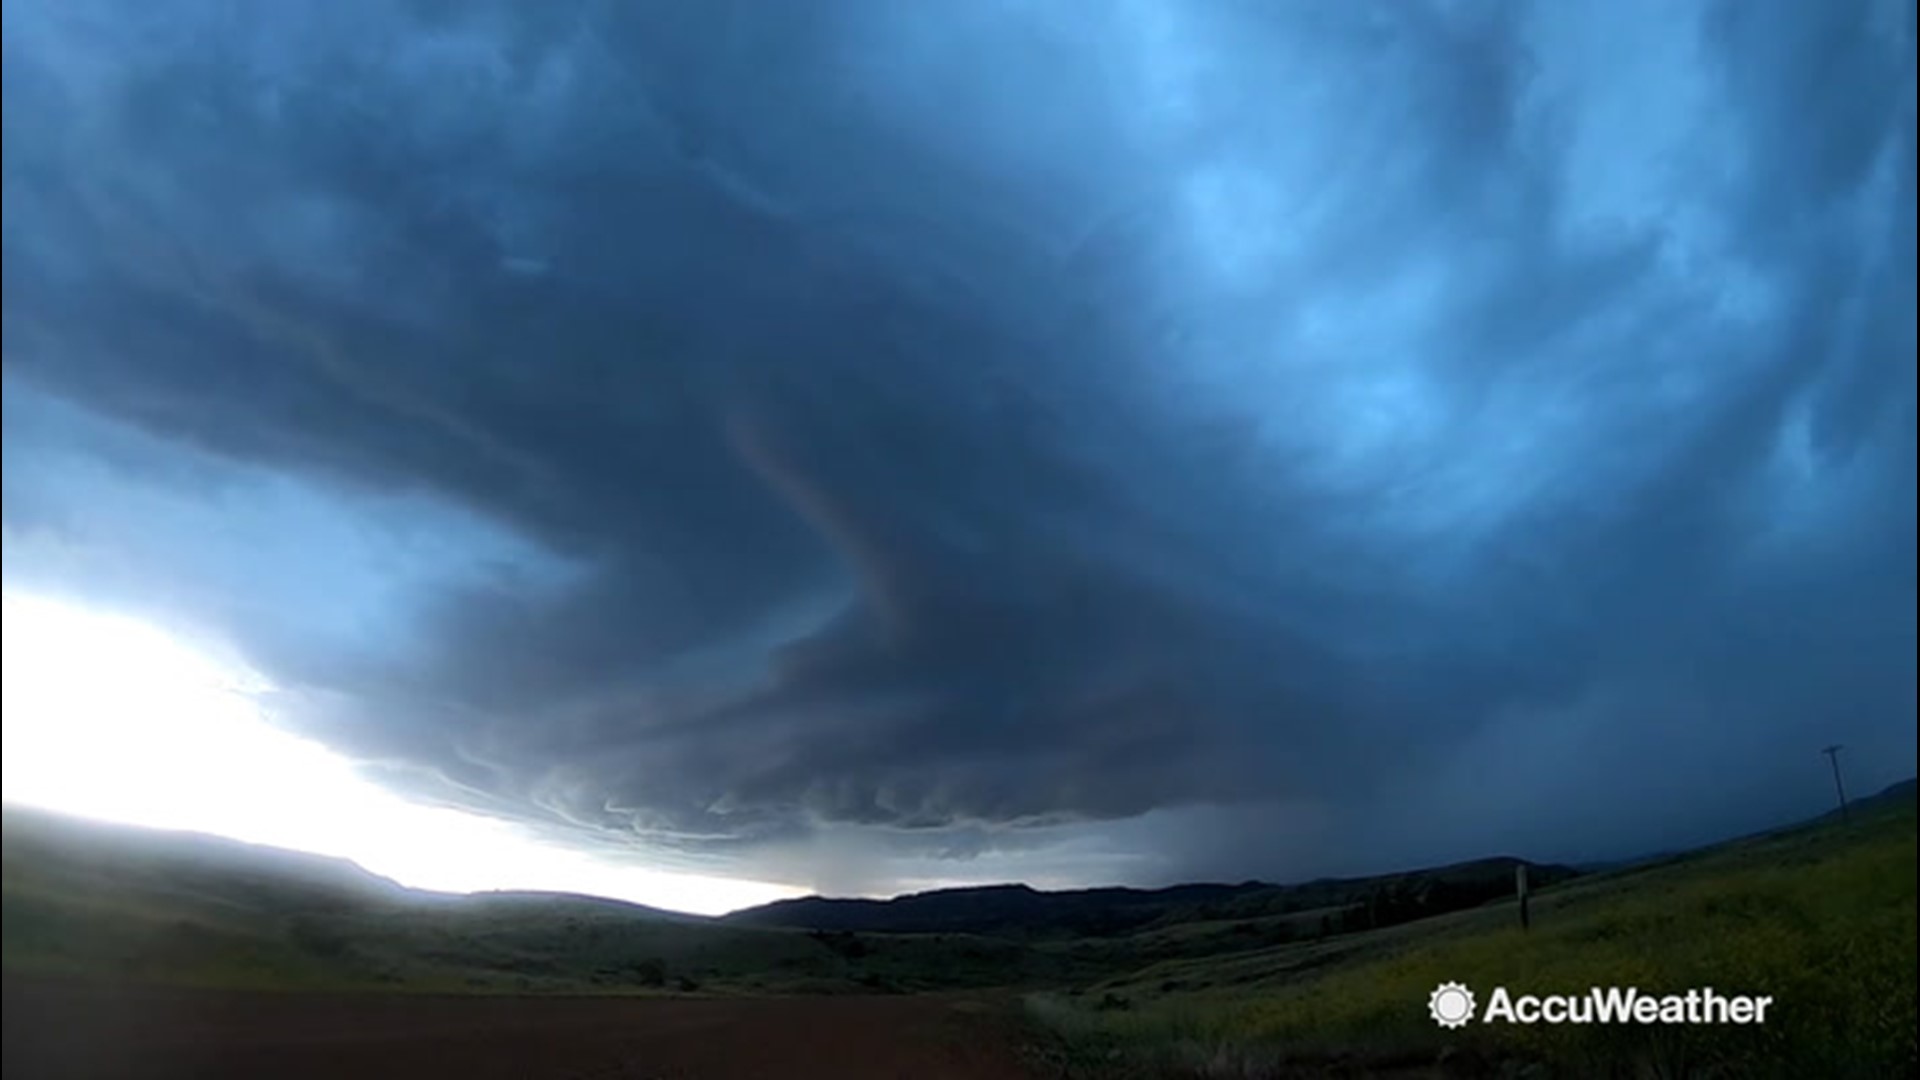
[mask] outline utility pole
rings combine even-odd
[[[1838,754],[1844,747],[1838,744],[1823,747],[1822,753],[1829,757],[1841,815],[1843,823],[1850,820],[1849,806],[1838,764]]]

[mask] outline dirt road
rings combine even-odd
[[[875,1080],[1025,1080],[1017,1047],[1013,1001],[989,995],[756,998],[540,998],[285,994],[145,988],[8,977],[4,985],[4,1067],[6,1080],[53,1078],[377,1078],[595,1078],[599,1080],[706,1080],[712,1078]]]

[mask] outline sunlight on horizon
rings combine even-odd
[[[6,802],[141,826],[211,833],[247,842],[344,858],[409,887],[451,892],[527,889],[582,893],[692,913],[713,914],[803,894],[805,890],[769,883],[644,869],[541,843],[520,826],[468,813],[412,803],[367,781],[342,755],[270,725],[249,695],[266,688],[257,677],[224,666],[143,621],[10,591],[4,595],[0,697],[4,746],[0,753],[0,797]]]

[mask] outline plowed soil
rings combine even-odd
[[[705,1080],[711,1078],[878,1080],[1012,1080],[1029,1077],[1017,1049],[1015,1004],[1005,996],[971,995],[719,998],[511,997],[261,993],[145,987],[9,977],[4,982],[4,1073],[6,1080],[53,1078],[389,1078]]]

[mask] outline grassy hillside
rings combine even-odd
[[[1044,893],[1018,888],[950,891],[888,903],[779,905],[723,921],[675,915],[615,902],[539,893],[452,897],[408,891],[347,864],[206,839],[91,825],[8,811],[5,832],[0,958],[9,970],[232,986],[494,993],[839,993],[997,986],[1026,989],[1042,1052],[1071,1075],[1293,1076],[1300,1069],[1404,1069],[1407,1076],[1440,1074],[1822,1076],[1914,1075],[1916,818],[1911,784],[1857,804],[1848,822],[1832,818],[1604,873],[1571,876],[1543,870],[1530,931],[1518,928],[1508,859],[1356,881]],[[1775,997],[1773,1020],[1762,1028],[1476,1025],[1443,1032],[1426,1015],[1427,994],[1443,980],[1541,995],[1621,984],[1659,995],[1701,987]],[[1001,933],[878,931],[875,925],[993,927]],[[844,920],[811,929],[755,924],[799,918]]]
[[[1130,1063],[1141,1075],[1271,1075],[1285,1068],[1427,1069],[1444,1059],[1460,1072],[1515,1071],[1524,1064],[1542,1075],[1915,1076],[1916,860],[1914,801],[1907,790],[1858,806],[1849,824],[1828,821],[1742,840],[1658,864],[1574,880],[1537,897],[1532,930],[1520,930],[1511,903],[1367,933],[1153,963],[1079,993],[1034,995],[1029,1003],[1061,1062],[1103,1077]],[[1692,1027],[1471,1025],[1453,1032],[1437,1028],[1426,1014],[1427,995],[1442,981],[1462,981],[1485,998],[1498,985],[1516,994],[1583,993],[1591,986],[1634,986],[1659,995],[1700,987],[1774,996],[1776,1012],[1765,1027]]]
[[[606,900],[539,893],[454,897],[407,890],[342,862],[196,836],[101,826],[11,809],[5,814],[0,960],[9,970],[108,976],[175,983],[266,988],[367,988],[445,992],[809,992],[907,990],[1008,983],[1035,985],[1086,975],[1073,958],[974,935],[895,935],[884,939],[729,925]]]

